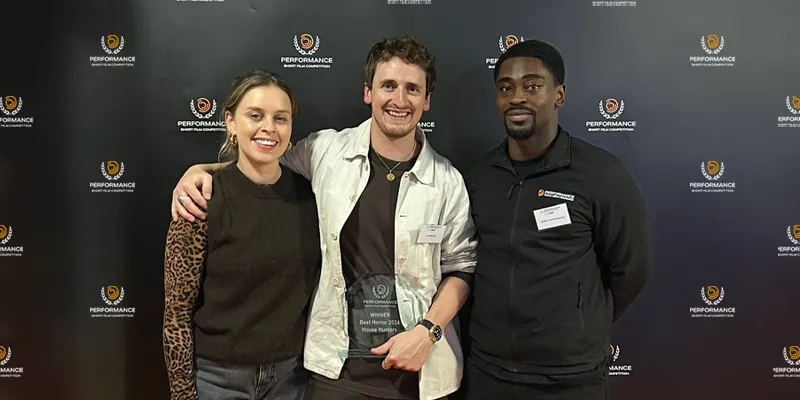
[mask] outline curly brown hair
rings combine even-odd
[[[426,94],[430,94],[434,91],[435,85],[435,58],[421,42],[420,38],[416,36],[404,35],[384,39],[374,45],[371,49],[367,57],[365,65],[365,75],[367,87],[371,87],[372,82],[375,74],[376,67],[379,62],[387,62],[395,56],[407,62],[418,66],[425,71],[426,77]]]

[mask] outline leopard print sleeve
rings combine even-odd
[[[171,400],[197,400],[195,381],[194,358],[193,315],[200,287],[201,275],[207,252],[207,221],[189,222],[180,218],[178,222],[172,221],[167,234],[164,267],[164,280],[165,300],[162,339],[165,359],[170,386]]]

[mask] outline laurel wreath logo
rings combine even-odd
[[[4,114],[12,116],[20,112],[22,108],[22,99],[21,97],[17,99],[13,96],[6,96],[4,99],[4,107],[1,108]]]
[[[618,345],[617,344],[616,348],[612,345],[611,345],[613,356],[613,361],[616,362],[620,354],[620,349]]]
[[[385,298],[388,294],[388,289],[385,285],[381,284],[374,286],[373,287],[372,292],[377,298],[381,299]]]
[[[616,106],[616,99],[608,99],[604,102],[602,99],[599,103],[598,108],[602,116],[603,116],[607,119],[616,119],[621,116],[624,111],[625,105],[624,100],[620,100],[617,110]],[[607,106],[613,115],[607,113],[606,110]],[[613,113],[612,109],[617,113]]]
[[[215,113],[217,108],[217,104],[214,98],[211,102],[204,98],[200,98],[196,100],[201,111],[199,113],[195,107],[195,100],[190,100],[190,108],[192,112],[197,118],[202,119],[208,119],[212,117]],[[209,104],[211,105],[210,110],[209,109]]]
[[[701,171],[704,177],[709,180],[717,180],[723,175],[724,171],[724,162],[720,164],[719,168],[719,172],[715,175],[711,176],[706,171],[706,166],[704,161],[701,165]],[[714,161],[709,161],[709,172],[714,174],[713,170],[716,169],[714,166],[716,162]]]
[[[701,37],[701,41],[702,47],[708,54],[716,54],[720,53],[723,48],[724,44],[724,37],[720,37],[718,46],[715,45],[716,41],[715,42],[716,35],[709,35],[710,43],[709,41],[709,46],[711,46],[711,50],[706,44],[706,36]]]
[[[10,360],[11,356],[11,349],[9,346],[6,350],[6,348],[2,346],[0,346],[0,357],[3,361],[0,361],[0,366],[6,365]]]
[[[795,239],[795,235],[793,235],[793,233],[792,226],[787,226],[787,232],[786,230],[787,236],[792,243],[796,245],[800,245],[800,240]],[[794,229],[800,232],[800,225],[796,225]]]
[[[110,176],[106,171],[106,164],[101,162],[101,171],[104,177],[109,180],[117,180],[123,175],[124,171],[124,162],[118,165],[115,161],[108,161],[108,169],[110,173],[116,175]],[[113,172],[119,168],[117,173]]]
[[[295,49],[302,55],[313,55],[318,49],[320,44],[320,40],[318,36],[315,36],[313,42],[313,47],[310,51],[306,51],[298,44],[298,40],[296,34],[293,41]],[[303,43],[303,47],[307,50],[308,47],[310,47],[310,43],[307,41],[312,40],[311,35],[307,34],[301,35],[301,40]]]
[[[790,112],[794,114],[800,114],[800,97],[795,96],[791,96],[791,102],[790,100],[790,96],[786,96],[786,105]]]
[[[783,349],[783,355],[785,360],[789,365],[796,366],[800,365],[800,347],[796,346],[789,346],[789,351],[787,354],[787,349],[785,346]]]
[[[115,291],[118,289],[114,286],[110,286],[108,289],[109,295],[112,299],[117,298],[112,302],[106,295],[106,287],[101,288],[101,295],[103,300],[109,305],[115,306],[119,304],[123,300],[124,296],[124,288],[119,289],[119,292]]]
[[[101,37],[101,44],[104,51],[109,54],[118,54],[123,49],[125,41],[124,42],[124,37],[120,37],[117,42],[117,35],[108,35],[108,47],[106,44],[106,37]]]
[[[13,231],[11,227],[6,228],[6,226],[2,225],[0,225],[0,240],[1,238],[0,243],[1,244],[5,245],[11,239]]]
[[[714,306],[720,304],[724,297],[724,288],[720,288],[718,297],[713,301],[709,300],[709,299],[706,295],[706,287],[701,288],[701,295],[703,300],[709,305]],[[716,292],[712,293],[711,288],[717,288],[715,287],[709,287],[709,296],[713,298],[716,296]]]
[[[499,49],[500,47],[501,52],[505,52],[509,48],[525,40],[521,36],[518,40],[515,35],[508,35],[504,37],[500,36],[498,43]]]

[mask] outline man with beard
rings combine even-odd
[[[416,37],[393,37],[375,44],[367,56],[365,71],[364,102],[371,106],[372,116],[357,127],[337,131],[328,129],[312,133],[287,151],[280,162],[311,181],[318,205],[323,263],[318,286],[312,300],[304,352],[304,366],[312,372],[307,399],[335,400],[384,399],[439,399],[459,389],[463,367],[461,347],[453,320],[468,296],[476,258],[476,240],[466,188],[461,175],[448,160],[434,151],[417,125],[423,112],[429,110],[435,79],[435,59]],[[190,167],[173,192],[172,218],[201,219],[211,196],[212,172],[224,168],[225,164],[203,164]]]
[[[608,337],[612,323],[619,319],[642,290],[650,276],[651,258],[644,198],[620,160],[608,152],[570,135],[558,122],[558,111],[565,103],[565,66],[558,50],[541,41],[524,41],[508,49],[499,59],[494,70],[497,107],[508,137],[502,144],[472,165],[465,175],[472,202],[473,216],[480,237],[470,326],[471,354],[465,385],[466,399],[584,400],[607,399],[607,370],[611,355]]]

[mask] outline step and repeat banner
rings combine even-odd
[[[362,100],[364,60],[371,45],[385,36],[419,34],[437,58],[438,78],[430,109],[419,122],[434,147],[461,168],[502,141],[505,134],[497,116],[492,72],[498,56],[515,43],[536,38],[560,48],[568,68],[566,106],[559,113],[561,124],[574,135],[610,150],[624,161],[647,197],[656,265],[653,278],[633,308],[612,329],[614,362],[610,370],[612,398],[621,400],[796,399],[800,394],[800,324],[795,307],[800,301],[800,96],[800,54],[796,29],[800,2],[789,0],[750,2],[672,0],[603,1],[583,0],[416,1],[372,0],[325,2],[293,0],[86,0],[78,2],[14,4],[0,14],[4,37],[0,58],[0,375],[0,399],[21,400],[169,399],[161,342],[163,306],[163,259],[172,188],[189,165],[214,161],[225,131],[219,119],[227,89],[236,75],[258,68],[283,74],[297,94],[299,114],[294,126],[294,142],[316,129],[353,127],[370,115]]]

